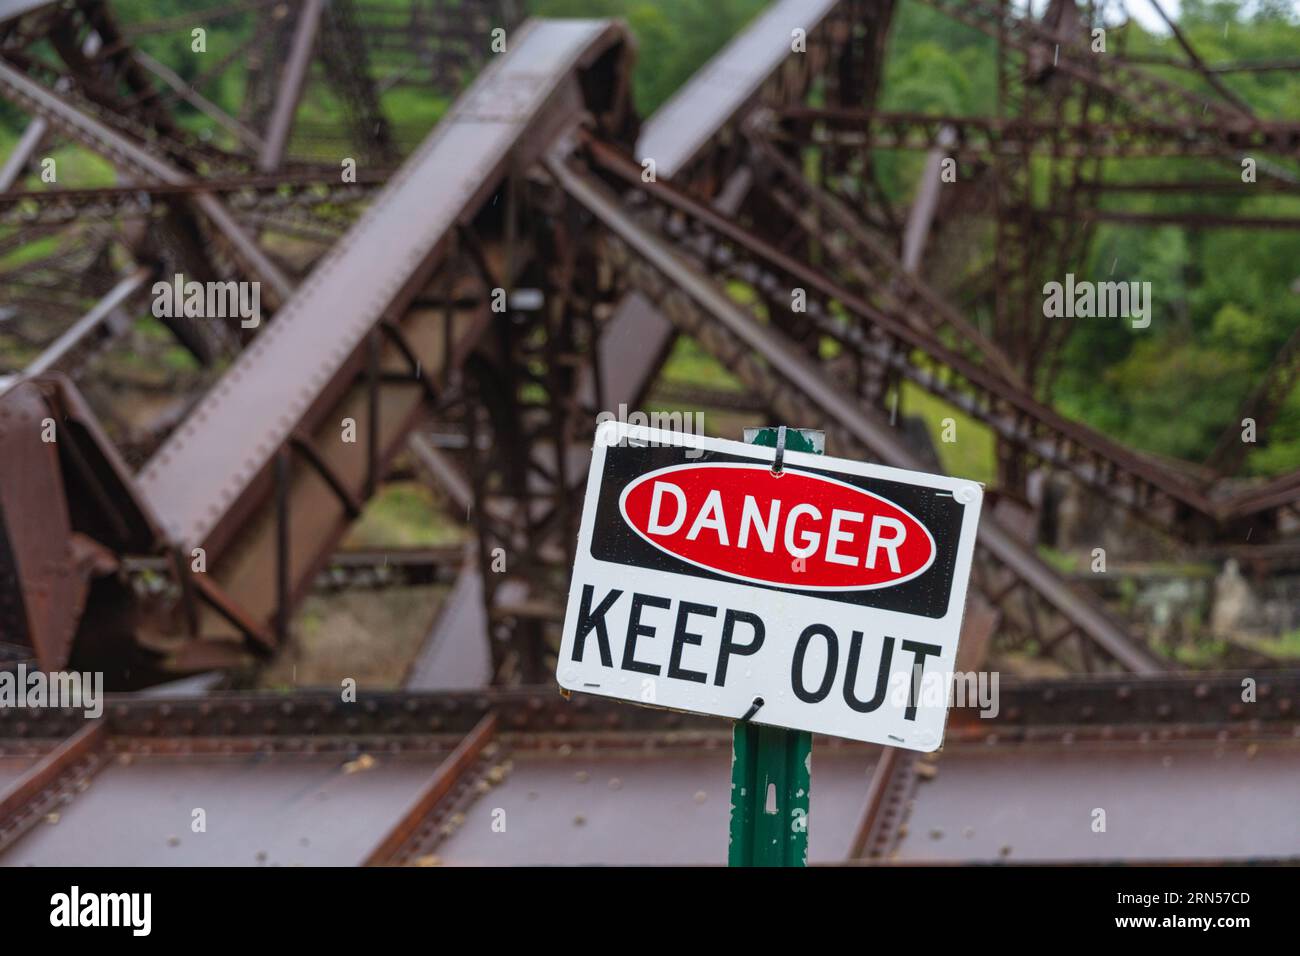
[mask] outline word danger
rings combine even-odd
[[[891,587],[923,574],[935,560],[936,544],[928,529],[905,509],[861,488],[813,473],[788,470],[775,475],[767,465],[738,463],[673,466],[643,476],[627,486],[619,499],[623,520],[646,541],[665,552],[690,563],[739,580],[797,587],[801,590],[848,591]]]
[[[586,583],[582,588],[571,655],[572,662],[582,663],[590,648],[604,667],[627,672],[724,687],[739,658],[753,658],[769,643],[768,627],[760,616],[748,611],[687,601],[649,594],[612,589],[597,598],[595,586]],[[904,720],[915,720],[921,679],[928,658],[938,657],[943,649],[938,645],[886,636],[868,649],[865,633],[853,629],[844,642],[834,628],[824,623],[810,623],[795,634],[773,634],[773,654],[785,654],[790,689],[798,700],[813,705],[828,699],[835,688],[851,710],[864,714],[876,711],[885,701],[895,663],[911,674],[913,689],[905,705]]]

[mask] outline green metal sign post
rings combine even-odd
[[[760,711],[763,701],[758,697],[745,718],[734,723],[729,854],[729,866],[806,866],[812,742],[811,733],[751,723],[749,719]],[[775,448],[787,450],[823,454],[823,433],[814,430],[771,427],[745,430],[746,443]]]

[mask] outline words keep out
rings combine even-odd
[[[598,654],[604,666],[625,671],[724,687],[735,658],[754,657],[768,641],[768,627],[759,615],[747,611],[641,593],[611,589],[597,602],[594,585],[583,584],[571,659],[581,663],[589,650]],[[878,657],[864,661],[864,633],[853,629],[846,642],[826,623],[810,622],[790,643],[790,688],[797,699],[810,705],[825,701],[837,688],[848,707],[860,713],[874,712],[884,702],[894,664],[911,671],[912,685],[904,717],[915,720],[919,684],[927,659],[941,655],[940,645],[884,636]],[[627,624],[622,634],[611,634],[610,613],[627,605]],[[807,672],[811,653],[823,661],[820,674]],[[716,653],[704,651],[706,629],[713,647],[716,633]],[[666,664],[662,662],[665,639],[668,643]]]

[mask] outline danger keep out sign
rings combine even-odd
[[[771,472],[776,449],[608,422],[597,431],[556,675],[562,688],[681,710],[740,719],[762,698],[753,721],[924,751],[941,745],[982,494],[972,482],[787,451],[780,475]]]

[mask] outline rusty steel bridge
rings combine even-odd
[[[1258,158],[1260,190],[1300,190],[1300,124],[1260,119],[1179,36],[1188,84],[1172,83],[1117,47],[1100,60],[1087,46],[1094,7],[1054,0],[1035,18],[995,0],[915,0],[995,40],[998,112],[975,118],[883,110],[877,102],[896,0],[775,0],[649,118],[640,117],[631,91],[636,42],[620,21],[528,19],[508,0],[414,0],[403,17],[360,0],[219,1],[173,19],[124,23],[109,0],[0,1],[0,96],[26,124],[0,171],[0,254],[37,250],[0,272],[2,326],[25,357],[0,369],[0,667],[103,672],[113,693],[98,720],[73,711],[0,709],[0,864],[718,863],[724,860],[730,754],[727,722],[558,694],[551,676],[596,414],[653,400],[823,428],[832,455],[934,471],[935,453],[890,414],[904,383],[960,410],[994,436],[998,471],[981,524],[958,666],[979,671],[1011,652],[1049,663],[1052,677],[1004,680],[997,717],[956,712],[938,756],[818,739],[809,832],[814,863],[1240,861],[1300,859],[1300,675],[1255,661],[1241,671],[1177,672],[1127,619],[1041,558],[1034,536],[1034,476],[1049,475],[1166,540],[1282,566],[1299,552],[1300,472],[1258,482],[1239,478],[1245,448],[1230,429],[1206,462],[1173,462],[1138,452],[1055,410],[1045,399],[1069,325],[1044,319],[1036,290],[1085,256],[1098,225],[1124,217],[1103,207],[1110,159],[1196,156],[1221,163],[1231,182],[1245,153]],[[381,587],[437,581],[448,590],[402,690],[240,692],[196,690],[195,676],[239,672],[271,660],[293,643],[295,614],[313,591]],[[253,329],[176,315],[162,322],[197,370],[156,384],[144,419],[112,379],[157,280],[179,274],[204,282],[259,282],[263,320]],[[397,468],[435,486],[468,544],[406,551],[340,552],[344,535]],[[189,79],[141,50],[138,39],[231,22],[248,24],[247,38]],[[958,160],[958,184],[927,175],[905,209],[885,197],[873,159],[885,150]],[[49,148],[68,143],[96,155],[116,176],[113,186],[22,188]],[[1300,372],[1300,329],[1234,417],[1273,423]],[[678,338],[688,338],[744,387],[740,391],[667,382],[662,369]],[[382,96],[398,85],[452,98],[431,130],[394,124]],[[1300,220],[1189,212],[1148,220],[1194,228],[1300,228]],[[305,91],[318,85],[343,106],[337,126],[298,118]],[[221,109],[212,91],[237,71],[246,99],[237,115]],[[189,832],[191,807],[224,821],[220,840]],[[973,266],[971,223],[985,223],[993,249]],[[177,117],[182,102],[221,134],[201,137]],[[1215,187],[1173,182],[1150,187],[1197,197]],[[1108,807],[1107,834],[1086,825],[1095,806]],[[490,826],[499,807],[511,817],[509,840]],[[494,28],[506,30],[507,52],[490,52]],[[338,440],[348,418],[359,440]]]

